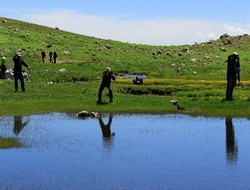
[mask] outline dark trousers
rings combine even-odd
[[[226,95],[226,99],[228,100],[232,100],[233,98],[233,91],[236,84],[237,78],[236,76],[228,75],[227,76],[227,80]]]
[[[113,100],[113,96],[112,89],[110,84],[101,84],[100,89],[99,87],[98,100],[101,100],[102,98],[102,93],[105,87],[107,87],[109,92],[109,96],[110,100]]]
[[[15,91],[18,91],[18,80],[20,80],[21,84],[21,88],[24,93],[25,91],[24,81],[23,77],[22,72],[16,72],[18,73],[14,73],[14,79]]]

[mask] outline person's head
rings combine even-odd
[[[108,67],[107,66],[106,71],[111,71],[111,69],[112,68]]]
[[[16,55],[17,57],[21,57],[21,53],[19,52],[17,52]]]
[[[238,57],[239,56],[237,52],[235,52],[232,54],[236,57]]]

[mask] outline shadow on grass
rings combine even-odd
[[[97,105],[105,105],[109,104],[109,102],[97,101]]]

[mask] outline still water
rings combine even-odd
[[[0,138],[12,138],[19,142],[22,146],[18,148],[0,149],[0,189],[25,189],[39,190],[50,189],[70,190],[81,189],[100,190],[104,189],[113,190],[159,190],[205,189],[220,190],[250,189],[250,120],[242,118],[216,118],[194,117],[186,115],[176,115],[172,114],[160,115],[153,115],[147,114],[143,115],[115,114],[104,113],[100,119],[89,118],[85,119],[76,118],[75,113],[50,113],[46,114],[18,117],[0,117]]]

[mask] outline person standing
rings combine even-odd
[[[112,72],[110,67],[107,67],[105,71],[103,72],[103,76],[102,81],[100,86],[98,95],[98,99],[97,103],[100,103],[102,100],[102,93],[105,87],[107,87],[109,92],[110,103],[114,102],[113,101],[113,95],[111,85],[111,79],[115,81],[116,78],[113,72]]]
[[[52,56],[53,58],[53,54],[51,50],[50,49],[49,56],[50,63],[53,63]]]
[[[228,56],[227,63],[227,79],[226,96],[226,100],[234,100],[233,95],[233,91],[237,81],[237,73],[239,73],[240,69],[240,63],[239,56],[237,52],[234,52],[234,53]]]
[[[53,57],[54,63],[56,63],[57,55],[56,51],[53,52]]]
[[[42,62],[45,63],[45,60],[46,54],[44,50],[41,52]]]
[[[0,74],[0,78],[6,79],[6,74],[5,73],[7,69],[6,64],[5,66],[6,62],[6,58],[1,52],[0,55],[1,60],[0,63],[1,61],[0,70],[1,70]]]
[[[30,70],[30,67],[23,61],[21,57],[21,53],[16,53],[14,57],[13,56],[14,68],[14,78],[15,92],[19,91],[18,90],[18,80],[20,80],[21,84],[21,88],[23,92],[25,92],[25,88],[23,75],[22,70],[22,66],[24,66]]]

